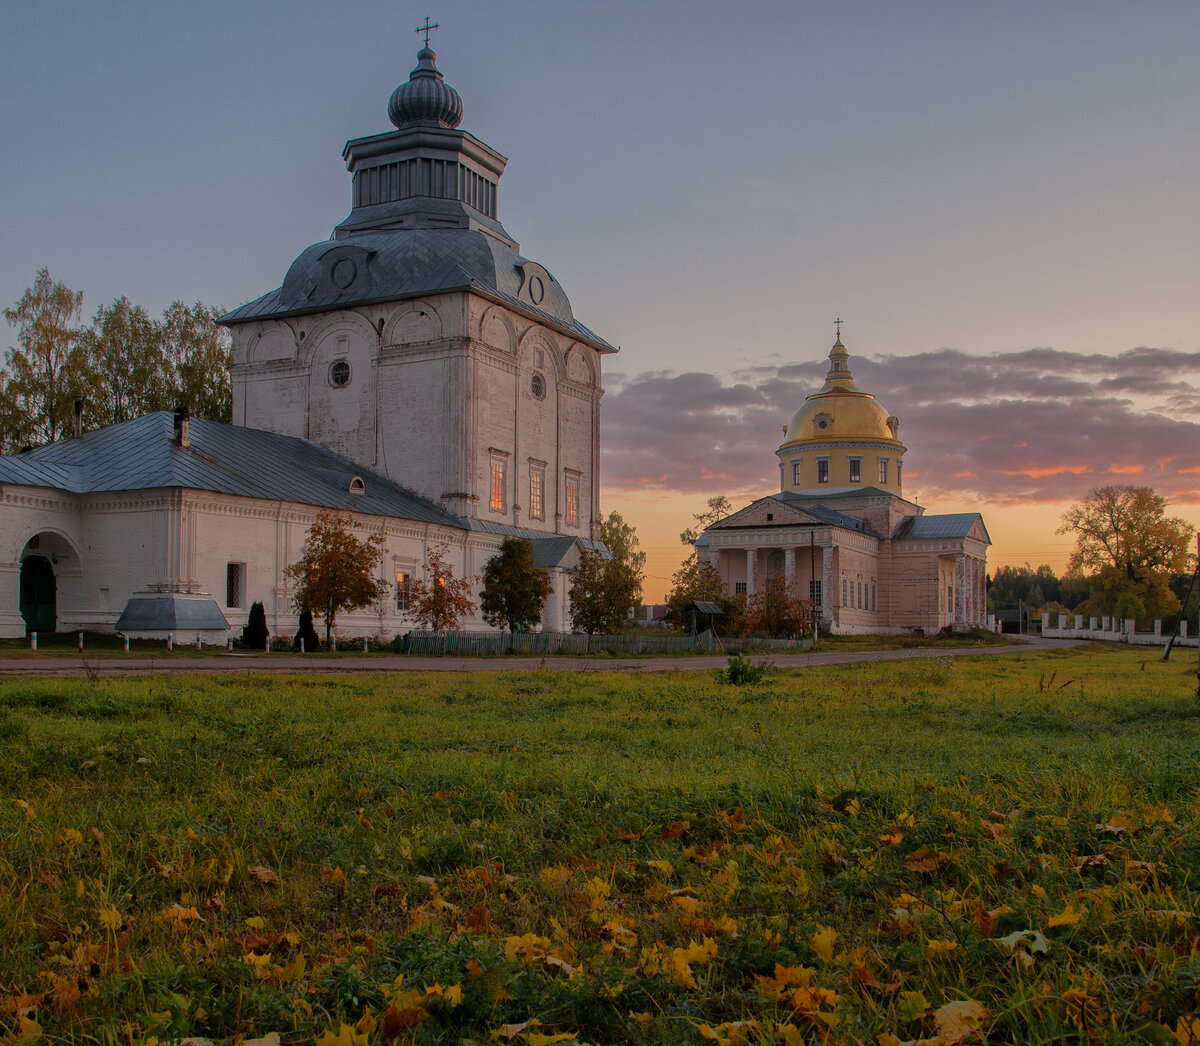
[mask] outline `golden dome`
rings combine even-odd
[[[898,421],[877,403],[873,395],[862,391],[855,384],[848,364],[848,354],[839,336],[829,354],[830,366],[824,386],[816,393],[807,397],[806,401],[793,416],[786,430],[783,446],[806,441],[838,441],[879,440],[898,442]]]

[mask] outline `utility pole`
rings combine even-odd
[[[1197,532],[1197,563],[1179,614],[1174,631],[1165,646],[1160,660],[1164,662],[1168,661],[1172,648],[1181,630],[1181,626],[1186,620],[1186,610],[1200,575],[1200,532]],[[1197,631],[1198,641],[1197,686],[1196,695],[1200,698],[1200,620],[1199,618]]]

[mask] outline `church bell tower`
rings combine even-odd
[[[568,297],[549,269],[525,256],[498,219],[498,182],[508,162],[503,155],[462,128],[463,99],[443,78],[427,40],[408,79],[394,90],[386,108],[394,130],[348,141],[342,154],[353,181],[351,211],[329,238],[304,250],[288,270],[279,288],[223,317],[233,336],[234,423],[309,438],[435,502],[460,517],[536,531],[593,538],[599,533],[599,417],[602,357],[617,350],[575,319]]]

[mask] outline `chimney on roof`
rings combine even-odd
[[[82,418],[84,402],[84,398],[77,395],[74,399],[74,410],[75,438],[80,438],[82,431]]]
[[[189,409],[186,403],[181,403],[176,406],[174,413],[174,429],[173,442],[177,445],[185,448],[190,446],[189,431]]]

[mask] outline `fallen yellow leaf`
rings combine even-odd
[[[822,926],[811,935],[810,942],[815,954],[825,962],[830,962],[833,958],[833,947],[838,937],[837,931],[831,927]]]
[[[1078,924],[1083,918],[1087,911],[1086,907],[1076,910],[1070,902],[1068,902],[1063,912],[1053,916],[1049,920],[1049,927],[1053,928],[1059,926]]]
[[[945,1004],[934,1012],[934,1022],[940,1036],[954,1038],[982,1030],[983,1026],[990,1016],[990,1011],[983,1003],[972,1000],[962,1000]]]

